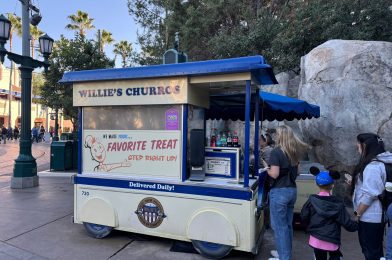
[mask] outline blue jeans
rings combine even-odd
[[[292,187],[288,187],[286,188],[275,188],[271,189],[269,197],[270,201],[270,216],[271,226],[274,232],[275,242],[279,257],[280,260],[292,260],[292,250],[293,228],[292,224],[293,220],[293,210],[297,195],[297,189]]]
[[[387,210],[386,214],[390,224],[387,225],[387,229],[386,234],[387,232],[386,239],[386,253],[385,258],[388,260],[392,260],[392,204],[390,204]]]

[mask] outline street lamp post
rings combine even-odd
[[[54,132],[53,141],[59,141],[58,131],[59,129],[58,117],[59,111],[58,113],[58,108],[56,108],[55,111],[55,127]]]
[[[31,92],[32,72],[35,68],[44,67],[46,71],[49,66],[48,59],[52,49],[53,43],[53,39],[46,35],[39,38],[40,50],[44,57],[44,62],[33,59],[30,56],[29,39],[30,34],[29,25],[30,19],[29,10],[31,7],[30,0],[21,0],[22,4],[22,55],[15,54],[6,50],[4,46],[9,37],[11,26],[10,21],[2,15],[0,15],[0,56],[1,62],[4,62],[4,58],[7,54],[8,59],[20,65],[19,70],[21,71],[22,91],[21,133],[19,155],[15,161],[12,179],[11,180],[11,188],[26,188],[38,186],[37,166],[35,158],[32,155],[31,132]]]

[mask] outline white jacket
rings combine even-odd
[[[369,205],[369,207],[361,216],[360,220],[364,222],[377,223],[381,223],[382,217],[382,209],[381,204],[378,198],[378,195],[382,194],[385,189],[386,175],[386,171],[384,163],[392,163],[392,153],[388,152],[385,152],[377,155],[377,159],[383,162],[376,161],[371,161],[365,168],[363,172],[363,181],[360,180],[359,175],[357,176],[357,180],[354,192],[353,201],[354,210],[358,210],[357,209],[360,203],[367,205]]]

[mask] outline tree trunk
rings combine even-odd
[[[31,43],[31,56],[34,60],[34,49],[35,39],[33,38],[32,37],[30,41]]]
[[[123,64],[123,68],[127,67],[126,66],[126,56],[124,55],[122,55]]]
[[[9,38],[10,42],[10,52],[12,52],[13,42],[13,36],[11,31]],[[16,80],[16,70],[14,74],[13,72],[13,79],[14,77],[13,81],[15,84]],[[12,79],[12,73],[10,73],[10,82]],[[15,70],[15,65],[14,68]],[[12,71],[12,68],[11,69]]]
[[[70,120],[73,126],[73,128],[72,132],[74,133],[78,132],[78,120],[74,119],[76,118],[70,117]]]
[[[14,67],[14,63],[15,62],[11,61],[10,75],[9,80],[9,85],[8,102],[9,102],[8,106],[8,127],[12,126],[11,125],[12,115],[12,103],[11,105],[12,99],[12,76]],[[12,34],[11,33],[9,38],[10,40],[10,53],[12,50]],[[14,81],[15,83],[15,80]]]

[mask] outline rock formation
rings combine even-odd
[[[392,146],[392,43],[388,42],[362,41],[330,40],[314,49],[301,59],[301,79],[298,94],[298,98],[320,106],[322,118],[302,121],[299,124],[305,139],[315,147],[313,155],[314,159],[327,166],[334,164],[339,168],[348,170],[357,163],[358,157],[356,150],[356,137],[358,133],[367,132],[379,133],[384,139],[387,149],[391,150]]]

